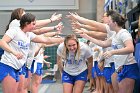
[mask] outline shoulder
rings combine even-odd
[[[62,43],[58,45],[58,49],[62,49],[64,47],[64,43]]]
[[[121,29],[118,34],[119,34],[120,37],[127,37],[132,35],[125,29]]]
[[[121,41],[132,40],[132,36],[131,35],[126,29],[122,29],[118,34],[119,38],[123,40]]]
[[[57,51],[57,55],[61,56],[62,52],[64,48],[64,43],[62,43],[58,46]]]
[[[14,20],[9,24],[9,28],[12,27],[19,27],[20,25],[20,20],[14,19],[16,20]]]
[[[79,42],[80,48],[82,50],[86,50],[91,49],[88,45],[82,42]]]
[[[11,27],[13,28],[9,28],[6,32],[6,34],[9,33],[15,33],[15,34],[19,32],[20,32],[21,29],[18,27]]]

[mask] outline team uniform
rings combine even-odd
[[[115,71],[114,62],[114,57],[113,56],[109,58],[104,60],[104,69],[102,70],[101,71],[98,67],[98,62],[100,59],[100,58],[96,61],[95,62],[95,69],[97,76],[103,76],[105,79],[107,83],[111,83],[111,76],[114,72]],[[111,39],[116,33],[115,32],[110,30],[109,26],[106,24],[105,25],[107,33],[107,39]],[[103,47],[102,52],[108,51],[113,49],[110,47],[106,47],[108,48],[104,48]]]
[[[26,68],[27,66],[28,70],[32,71],[31,70],[34,68],[32,67],[35,60],[34,57],[37,45],[37,43],[33,42],[30,43],[29,51],[26,63]]]
[[[138,77],[138,72],[139,74],[138,69],[138,68],[137,64],[133,55],[133,53],[129,53],[131,54],[119,55],[114,55],[115,63],[115,67],[116,73],[117,71],[118,73],[118,77],[118,81],[120,81],[125,78],[137,79]],[[120,49],[125,47],[124,42],[128,40],[132,40],[131,34],[125,29],[121,29],[114,37],[112,40],[112,48],[115,49]],[[122,67],[121,71],[120,71],[118,72],[118,70],[122,65]]]
[[[64,47],[64,43],[61,43],[58,48],[57,51],[57,55],[61,56],[64,64],[64,66],[62,74],[62,82],[65,83],[65,82],[73,84],[78,80],[88,81],[87,80],[87,74],[88,74],[86,61],[88,60],[86,59],[92,56],[91,48],[85,44],[81,42],[79,42],[81,54],[80,55],[78,60],[78,56],[77,54],[75,58],[74,59],[73,54],[69,53],[66,55],[66,59],[67,60],[63,59],[63,55],[62,55]]]
[[[13,54],[6,51],[4,51],[4,54],[2,56],[0,64],[1,64],[0,69],[1,70],[6,71],[5,72],[5,76],[2,72],[3,71],[0,71],[0,76],[1,80],[0,81],[2,81],[6,75],[7,77],[8,73],[10,75],[16,80],[18,81],[18,77],[19,71],[25,63],[27,59],[27,56],[29,51],[30,41],[34,38],[35,38],[36,35],[30,32],[25,33],[18,27],[14,27],[12,28],[8,30],[7,29],[6,35],[8,35],[12,40],[8,43],[10,47],[14,50],[23,54],[23,58],[21,59],[17,59]],[[5,67],[3,70],[3,66],[5,65]],[[10,68],[12,69],[9,69]]]
[[[32,65],[33,68],[32,71],[33,74],[36,74],[40,76],[43,74],[43,67],[44,53],[44,49],[42,47],[39,51],[39,52],[35,58],[34,57],[34,61]],[[35,44],[38,46],[40,44]]]
[[[111,76],[115,71],[114,58],[113,56],[107,59],[105,59],[104,64],[103,75],[105,78],[107,83],[111,83],[112,81],[111,80]],[[108,47],[103,50],[105,51],[109,51],[113,49],[110,47]]]
[[[95,78],[98,76],[102,76],[103,74],[103,73],[98,67],[98,63],[99,57],[102,51],[102,47],[99,46],[95,44],[92,43],[88,46],[92,47],[93,58],[93,62],[92,73],[92,77]],[[94,51],[95,48],[98,48],[100,50],[98,51]]]
[[[15,19],[9,24],[9,28],[14,27],[20,27],[20,20]]]

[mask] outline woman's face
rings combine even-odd
[[[76,52],[77,48],[77,42],[76,41],[71,39],[72,40],[68,40],[68,42],[66,44],[67,49],[72,52]]]
[[[28,31],[29,32],[30,32],[35,29],[35,27],[36,21],[32,22],[31,23],[26,25],[26,27]]]
[[[109,16],[109,23],[108,24],[111,30],[114,31],[115,25],[115,21],[114,23],[111,17],[112,16]]]
[[[107,15],[107,13],[104,13],[103,17],[102,18],[102,22],[106,24],[108,24],[109,20],[109,19]]]

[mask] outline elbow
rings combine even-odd
[[[130,47],[127,49],[127,53],[133,53],[134,51],[134,47]]]
[[[133,48],[128,51],[131,53],[135,52],[134,51],[134,48]]]
[[[105,48],[110,47],[104,43],[103,42],[101,47],[104,48]]]
[[[0,40],[0,47],[3,48],[3,45],[6,43],[4,41]]]

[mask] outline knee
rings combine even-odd
[[[38,86],[41,82],[40,80],[37,80],[32,83],[34,86]]]

